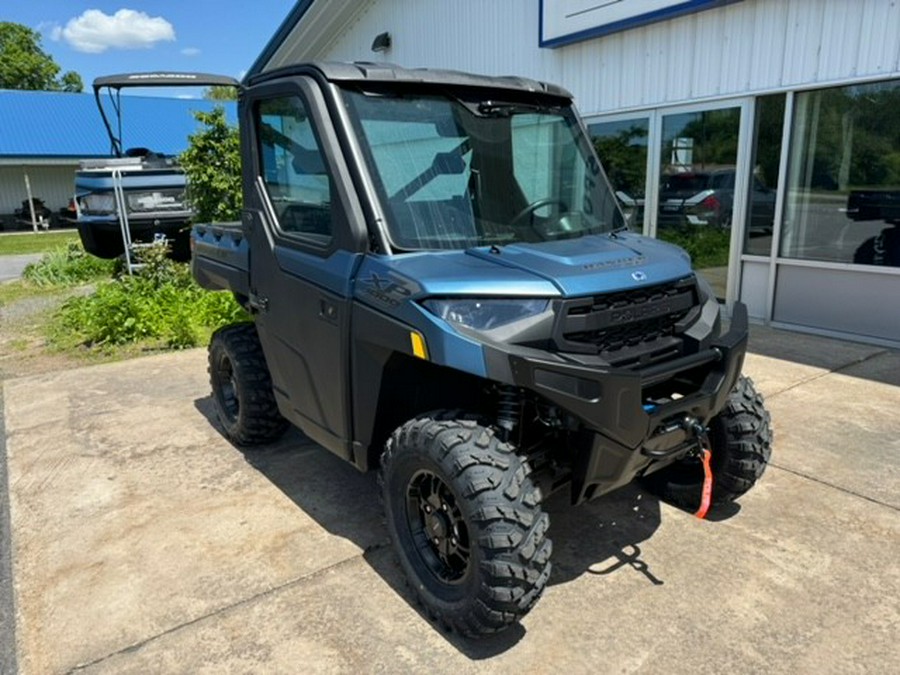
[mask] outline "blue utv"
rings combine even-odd
[[[378,469],[388,530],[410,586],[432,619],[467,636],[498,632],[523,617],[538,600],[550,576],[551,544],[543,502],[554,490],[568,489],[573,503],[581,503],[639,479],[659,494],[691,510],[734,500],[749,490],[763,473],[771,453],[770,418],[751,382],[741,374],[748,333],[746,308],[735,302],[727,332],[720,329],[720,304],[682,249],[629,231],[569,93],[558,86],[520,78],[492,78],[447,71],[410,70],[383,64],[311,64],[288,67],[249,78],[240,91],[244,207],[241,223],[194,226],[193,274],[204,288],[230,290],[252,316],[253,322],[221,328],[210,341],[209,365],[215,410],[228,438],[242,447],[278,438],[290,424],[362,471]]]

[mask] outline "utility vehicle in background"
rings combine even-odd
[[[253,76],[239,96],[244,208],[241,223],[195,225],[192,236],[194,276],[204,288],[232,291],[254,320],[217,330],[208,349],[214,405],[228,439],[243,446],[273,441],[291,425],[362,471],[378,469],[388,531],[412,590],[433,619],[467,636],[497,632],[520,619],[536,603],[550,576],[551,545],[543,500],[555,490],[567,489],[576,505],[642,478],[650,489],[689,508],[699,507],[706,487],[714,504],[738,499],[760,478],[770,457],[772,435],[762,399],[741,372],[747,341],[747,309],[735,302],[728,331],[721,331],[720,305],[682,249],[626,231],[620,210],[568,92],[557,86],[520,78],[492,78],[447,71],[410,70],[383,64],[310,63]],[[348,493],[347,508],[371,508]]]
[[[169,240],[174,257],[187,260],[189,256],[190,222],[194,214],[186,197],[186,177],[176,157],[159,153],[145,147],[123,148],[122,122],[123,112],[122,89],[131,87],[238,86],[238,82],[231,77],[194,73],[135,73],[100,77],[93,82],[94,95],[102,119],[110,139],[112,157],[81,160],[75,176],[75,203],[79,235],[86,252],[102,258],[115,258],[127,252],[133,242],[150,242],[161,237]],[[106,104],[114,111],[114,123],[107,114]],[[105,106],[102,93],[105,89],[107,94]]]

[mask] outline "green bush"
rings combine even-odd
[[[659,230],[659,238],[679,246],[685,250],[691,256],[693,267],[700,269],[715,267],[724,267],[728,265],[731,230],[715,228],[706,226],[684,226],[680,228],[668,228]]]
[[[230,294],[206,292],[194,282],[187,264],[175,262],[166,257],[165,245],[154,245],[138,253],[139,259],[144,266],[138,273],[100,284],[92,295],[68,299],[56,315],[50,333],[51,342],[59,346],[109,346],[140,342],[153,346],[171,348],[185,348],[204,344],[213,330],[224,324],[246,319],[247,315]]]
[[[86,253],[78,242],[71,242],[64,246],[61,246],[46,254],[37,262],[27,265],[23,272],[23,278],[35,285],[44,288],[55,286],[74,286],[112,275],[116,261],[100,259]]]
[[[211,112],[196,111],[195,117],[204,127],[189,137],[189,148],[179,156],[179,161],[187,176],[192,206],[196,212],[195,222],[209,222],[235,220],[240,217],[242,202],[240,142],[238,128],[228,125],[223,107],[218,106]]]

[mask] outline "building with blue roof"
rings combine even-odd
[[[67,206],[74,190],[74,173],[80,159],[111,156],[110,141],[96,105],[93,95],[55,92],[0,90],[0,217],[7,228],[13,226],[12,214],[26,199],[25,175],[30,179],[32,196],[41,199],[54,213]],[[176,155],[188,148],[188,136],[201,128],[192,113],[198,111],[211,112],[216,105],[224,105],[229,122],[236,124],[236,105],[232,102],[215,102],[202,99],[192,99],[123,95],[121,99],[123,148],[145,147],[162,154]],[[108,116],[115,119],[110,100],[103,96]]]

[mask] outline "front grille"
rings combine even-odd
[[[642,365],[681,354],[681,342],[676,333],[676,326],[697,303],[694,278],[691,276],[677,281],[645,288],[565,301],[560,302],[554,334],[555,347],[562,352],[599,354],[617,366],[631,361]]]

